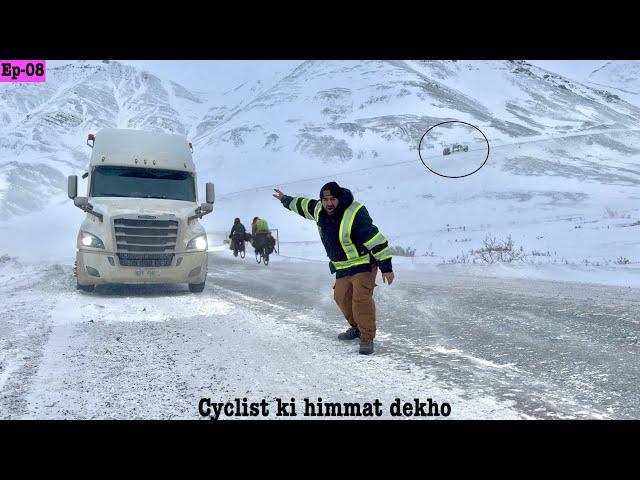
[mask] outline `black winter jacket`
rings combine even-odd
[[[234,233],[240,233],[244,236],[246,232],[246,230],[244,226],[241,222],[235,222],[232,228],[230,233],[229,238],[233,238]]]
[[[336,270],[330,262],[330,269],[332,273],[336,272],[336,278],[354,275],[358,273],[371,271],[373,265],[378,265],[383,273],[392,272],[391,256],[387,250],[383,253],[386,259],[379,261],[373,256],[388,248],[388,240],[369,249],[363,245],[373,239],[380,233],[378,229],[373,223],[368,212],[364,206],[358,210],[354,220],[351,233],[351,239],[359,255],[369,254],[370,263]],[[337,196],[339,203],[335,212],[330,216],[321,206],[317,224],[319,228],[321,240],[324,246],[329,259],[335,261],[345,261],[347,257],[339,240],[339,234],[340,224],[345,211],[354,201],[353,195],[350,190],[342,188]],[[313,216],[316,206],[321,201],[300,197],[295,197],[296,204],[295,209],[302,217],[315,220]],[[281,201],[284,207],[289,209],[294,197],[285,195]],[[307,216],[302,206],[306,207]]]

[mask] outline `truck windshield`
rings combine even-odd
[[[189,172],[156,169],[110,166],[100,166],[93,170],[91,182],[91,197],[124,197],[149,198],[179,200],[195,202],[195,184],[193,174]]]

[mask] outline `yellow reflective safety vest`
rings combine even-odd
[[[331,261],[335,269],[338,270],[349,268],[358,265],[370,263],[369,252],[360,255],[351,239],[352,228],[357,213],[363,205],[354,200],[349,207],[345,210],[340,224],[339,233],[339,240],[342,248],[346,255],[347,260],[341,261]]]

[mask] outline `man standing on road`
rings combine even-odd
[[[392,283],[394,278],[392,268],[390,248],[386,239],[373,223],[366,208],[361,204],[355,201],[350,190],[341,187],[335,182],[329,182],[321,188],[319,200],[308,198],[287,196],[276,188],[273,196],[282,202],[283,206],[307,219],[315,221],[318,226],[322,243],[330,260],[330,273],[336,273],[336,280],[334,288],[334,299],[350,325],[348,330],[338,335],[340,340],[349,340],[360,338],[360,354],[370,354],[374,351],[373,342],[376,332],[375,306],[373,295],[378,266],[382,273],[383,282]]]

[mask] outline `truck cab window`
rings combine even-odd
[[[122,197],[166,199],[196,202],[194,177],[192,173],[182,171],[114,166],[98,166],[93,171],[91,181],[91,197]]]

